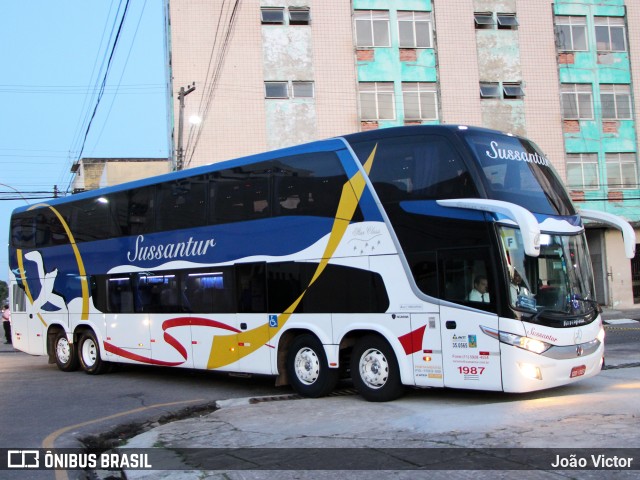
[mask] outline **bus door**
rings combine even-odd
[[[486,248],[445,249],[439,252],[440,290],[442,298],[449,303],[440,305],[440,321],[445,387],[491,390],[502,390],[499,341],[493,337],[483,333],[483,327],[497,331],[499,322],[496,312],[496,281],[490,263],[490,251]]]
[[[13,342],[14,347],[27,353],[34,355],[41,355],[45,353],[43,343],[34,340],[36,334],[33,329],[42,332],[42,326],[40,321],[36,314],[32,311],[31,305],[28,300],[24,289],[16,283],[11,282],[12,296],[10,304]]]
[[[412,343],[419,342],[411,347],[413,361],[414,375],[415,381],[417,386],[425,386],[440,387],[444,386],[443,357],[440,328],[439,314],[435,313],[419,314],[411,314]]]
[[[499,340],[482,332],[482,326],[498,331],[498,316],[492,313],[463,310],[455,307],[441,306],[442,349],[444,368],[444,387],[490,390],[502,390]]]

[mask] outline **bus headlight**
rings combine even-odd
[[[499,339],[500,342],[530,351],[537,354],[540,354],[551,348],[551,344],[532,338],[511,333],[500,331],[487,327],[481,326],[482,331],[488,335]]]
[[[551,345],[545,342],[535,339],[510,333],[499,331],[499,338],[501,342],[521,348],[537,354],[540,354],[549,349]]]

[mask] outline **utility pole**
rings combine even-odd
[[[184,166],[183,134],[184,112],[184,97],[186,96],[195,90],[195,81],[193,84],[188,86],[185,91],[185,87],[181,87],[178,94],[179,104],[178,138],[177,153],[177,164],[176,169],[181,171]]]

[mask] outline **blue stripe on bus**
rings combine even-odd
[[[400,207],[407,212],[422,215],[448,218],[475,221],[485,221],[485,213],[480,211],[452,208],[440,206],[435,200],[417,200],[413,201],[404,201],[400,202]]]

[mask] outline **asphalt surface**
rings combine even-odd
[[[515,473],[523,479],[589,478],[608,478],[612,470],[568,472],[539,470],[535,461],[517,458],[523,453],[548,454],[560,452],[568,457],[584,448],[594,455],[593,449],[620,449],[634,446],[640,465],[640,417],[637,406],[640,400],[640,349],[631,344],[619,349],[606,350],[606,369],[592,379],[545,393],[511,394],[443,389],[409,390],[403,398],[389,403],[371,403],[363,400],[347,383],[333,395],[319,399],[305,399],[289,394],[274,397],[237,399],[218,402],[216,412],[157,426],[131,439],[118,452],[148,453],[151,469],[125,468],[118,472],[95,469],[88,475],[80,471],[57,472],[56,478],[81,478],[145,480],[168,479],[176,480],[205,479],[228,480],[274,478],[294,479],[305,478],[334,479],[338,474],[358,479],[395,478],[399,479],[432,478],[507,479]],[[606,309],[603,316],[608,334],[640,330],[640,309],[622,311]],[[637,470],[623,468],[615,470],[615,478],[637,478]],[[603,450],[605,455],[614,456],[619,450]],[[432,459],[437,464],[424,467],[425,459]],[[1,344],[0,350],[13,347]]]

